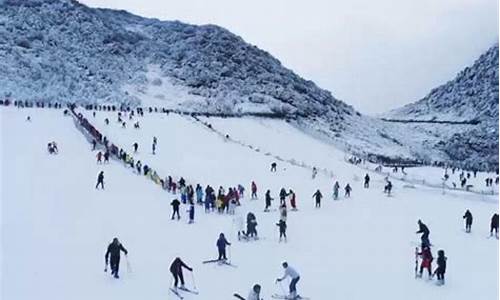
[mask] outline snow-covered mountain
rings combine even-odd
[[[246,113],[271,113],[286,119],[301,129],[331,141],[337,147],[361,156],[382,159],[397,159],[454,162],[457,156],[448,154],[452,149],[443,149],[439,143],[452,137],[455,132],[446,130],[446,137],[401,124],[385,122],[379,119],[361,115],[350,106],[335,98],[327,91],[289,70],[270,54],[252,45],[225,29],[214,25],[195,26],[175,21],[162,21],[140,17],[124,11],[90,8],[72,0],[7,0],[0,3],[0,99],[87,104],[114,104],[150,106],[202,113],[223,113],[240,115]],[[466,157],[476,157],[474,153],[465,152]]]
[[[479,57],[473,65],[464,69],[452,80],[434,89],[424,98],[416,102],[390,112],[385,115],[386,119],[406,121],[420,121],[417,129],[429,132],[443,138],[435,146],[445,152],[452,160],[461,162],[466,165],[489,164],[498,164],[498,141],[499,95],[498,91],[499,77],[499,49],[497,43],[485,53]],[[469,124],[446,124],[446,122],[463,122]],[[436,125],[437,122],[444,122],[445,124]]]

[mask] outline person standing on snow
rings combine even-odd
[[[105,263],[106,265],[105,272],[107,271],[108,261],[111,269],[111,275],[118,279],[119,278],[118,271],[119,273],[120,253],[122,250],[127,256],[128,252],[119,241],[118,238],[115,237],[112,242],[108,246],[107,251],[105,255]]]
[[[430,242],[429,237],[430,232],[427,226],[420,220],[418,220],[419,230],[415,233],[422,233],[421,238],[421,245],[423,249],[426,246],[430,246]]]
[[[220,233],[219,237],[216,243],[216,245],[218,249],[218,260],[227,260],[226,253],[226,246],[230,246],[231,244],[226,239],[223,233]]]
[[[100,185],[103,190],[104,188],[104,173],[102,170],[98,175],[96,187],[94,188],[98,189],[99,185]]]
[[[445,277],[444,275],[446,271],[446,264],[447,258],[445,255],[444,250],[439,250],[438,253],[437,264],[438,266],[434,273],[435,274],[437,275],[438,285],[444,285],[445,281]]]
[[[420,268],[418,277],[421,278],[423,273],[423,270],[426,269],[428,270],[429,280],[432,276],[432,264],[433,258],[432,253],[429,246],[425,246],[422,250],[418,255],[421,256],[422,260]]]
[[[103,152],[99,151],[96,156],[97,160],[97,163],[101,164],[102,162],[102,153]]]
[[[492,217],[491,219],[490,228],[490,238],[493,234],[494,231],[495,233],[495,235],[498,240],[498,234],[499,220],[499,216],[496,212]]]
[[[283,187],[280,191],[279,195],[280,197],[280,205],[282,205],[286,203],[287,192],[286,191]]]
[[[133,145],[134,151],[134,153],[137,153],[138,149],[138,144],[136,141]]]
[[[270,171],[272,172],[276,172],[276,168],[277,166],[276,162],[274,162],[271,164],[271,168]]]
[[[255,182],[253,181],[252,180],[251,189],[251,199],[257,199],[257,187]]]
[[[194,223],[195,210],[195,206],[193,202],[190,202],[190,207],[188,211],[189,215],[189,219],[188,224],[190,224]]]
[[[315,178],[317,174],[317,172],[318,172],[316,167],[313,167],[312,172],[312,179],[316,179]]]
[[[335,200],[339,199],[338,198],[340,186],[338,181],[336,181],[334,185],[333,192],[334,201]]]
[[[296,211],[297,210],[296,203],[296,196],[294,192],[290,189],[288,194],[289,196],[291,208],[292,211]]]
[[[271,201],[274,200],[271,196],[270,194],[270,190],[267,190],[265,196],[265,203],[266,205],[264,210],[265,212],[269,211],[269,209],[271,206]]]
[[[174,199],[171,203],[170,205],[172,206],[173,211],[171,219],[173,220],[175,215],[177,214],[177,218],[179,221],[180,217],[179,211],[180,201],[178,199]]]
[[[465,229],[467,233],[469,233],[471,232],[471,228],[473,220],[473,217],[470,211],[468,210],[466,210],[465,215],[464,213],[463,219],[465,219]]]
[[[203,190],[200,184],[197,184],[195,190],[196,196],[196,200],[197,204],[199,204],[203,203]]]
[[[280,278],[279,278],[275,281],[279,282],[283,281],[286,277],[290,277],[291,281],[289,287],[289,299],[293,299],[297,298],[297,294],[296,287],[297,284],[300,279],[300,276],[298,272],[293,268],[289,266],[287,262],[283,262],[282,265],[285,271],[284,270],[284,275]]]
[[[261,300],[260,295],[261,290],[261,286],[259,284],[255,284],[249,294],[246,300]]]
[[[321,200],[323,196],[322,195],[319,189],[311,196],[314,198],[315,198],[315,206],[316,208],[320,208],[321,206]]]
[[[364,178],[364,188],[369,188],[370,177],[369,176],[367,172]]]
[[[193,270],[192,268],[187,265],[178,257],[176,257],[172,263],[170,267],[170,271],[173,276],[174,280],[174,289],[177,289],[177,286],[180,278],[181,285],[181,289],[185,289],[185,284],[183,275],[182,268],[185,268],[192,272]]]
[[[347,184],[344,189],[345,191],[345,196],[346,198],[350,197],[352,189],[350,185],[348,184]]]
[[[278,223],[276,224],[279,228],[279,242],[283,241],[282,240],[283,237],[286,244],[287,240],[286,231],[287,226],[286,221],[281,219],[280,219]]]

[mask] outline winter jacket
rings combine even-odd
[[[219,239],[217,241],[216,245],[218,249],[225,249],[226,245],[231,245],[225,238],[225,237],[221,236],[223,237],[219,237]]]
[[[182,273],[182,267],[183,267],[191,271],[192,271],[192,268],[191,268],[184,263],[181,259],[177,257],[172,263],[170,267],[170,271],[175,274],[179,274]]]
[[[112,261],[119,260],[120,258],[120,251],[122,251],[126,254],[128,254],[128,251],[124,248],[122,244],[118,242],[113,242],[109,244],[105,257],[106,264],[108,263],[108,259],[110,256],[111,260]]]

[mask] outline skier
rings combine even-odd
[[[349,184],[347,184],[344,189],[345,191],[345,195],[346,199],[348,196],[349,198],[352,190],[352,189]]]
[[[226,246],[230,246],[231,244],[226,239],[223,233],[220,233],[219,237],[216,243],[216,245],[218,249],[218,260],[227,260],[226,253]]]
[[[280,197],[280,205],[282,205],[286,203],[287,192],[286,191],[283,187],[280,191],[279,195]]]
[[[275,281],[279,282],[283,281],[286,277],[290,277],[291,281],[289,287],[289,293],[290,293],[287,299],[294,299],[298,298],[298,295],[296,289],[297,282],[300,280],[300,276],[298,272],[293,268],[289,266],[287,262],[283,262],[282,265],[285,271],[284,270],[284,275],[280,278],[279,278]]]
[[[321,206],[321,200],[323,196],[322,195],[319,189],[311,196],[314,198],[315,198],[315,206],[316,208],[320,208]]]
[[[188,211],[189,215],[189,219],[188,224],[190,224],[194,223],[195,207],[195,206],[193,202],[190,202],[190,207]]]
[[[97,163],[102,163],[102,152],[99,151],[96,156],[97,160]]]
[[[286,222],[287,218],[287,208],[285,202],[284,204],[280,206],[280,220],[282,220]]]
[[[240,184],[238,184],[238,188],[237,186],[239,195],[240,198],[244,198],[244,194],[245,188]]]
[[[423,273],[423,270],[426,269],[428,270],[429,280],[432,276],[432,265],[433,258],[432,253],[429,246],[422,247],[422,251],[417,254],[422,257],[422,260],[418,277],[421,278]]]
[[[152,154],[155,155],[156,153],[156,143],[153,143],[152,146]]]
[[[246,300],[261,300],[260,295],[261,290],[261,286],[259,284],[255,284],[249,294]]]
[[[101,188],[104,189],[104,173],[102,170],[98,175],[96,187],[94,188],[98,189],[99,185],[101,185]]]
[[[369,176],[367,172],[364,178],[364,188],[369,188],[370,177]]]
[[[118,273],[119,271],[120,255],[120,251],[123,251],[127,256],[128,252],[119,241],[118,238],[115,237],[112,242],[108,246],[107,251],[105,255],[105,266],[106,264],[105,272],[107,271],[108,261],[111,269],[111,275],[118,279],[119,277]]]
[[[430,246],[430,242],[429,237],[430,232],[427,226],[420,220],[418,220],[419,230],[415,233],[422,233],[421,238],[421,245],[423,249],[426,246]]]
[[[109,151],[105,151],[107,152],[104,152],[104,163],[109,163],[109,155],[110,155]]]
[[[387,182],[385,186],[384,187],[384,193],[387,193],[388,197],[389,196],[391,195],[392,187],[392,182],[390,180],[386,179],[386,183]]]
[[[335,200],[339,199],[338,198],[340,186],[338,181],[336,181],[334,185],[333,192],[334,201]]]
[[[247,215],[247,230],[245,236],[248,237],[253,237],[257,238],[257,233],[256,226],[258,225],[255,215],[251,212],[250,211]]]
[[[317,174],[317,172],[318,172],[316,167],[313,167],[312,172],[312,179],[316,179],[315,178]]]
[[[252,180],[251,189],[251,193],[252,191],[251,198],[253,199],[257,199],[257,187],[255,182],[253,181]]]
[[[94,151],[96,148],[97,143],[95,139],[93,139],[92,142],[92,150]]]
[[[283,241],[282,240],[283,237],[286,244],[287,240],[286,231],[287,226],[286,221],[282,219],[281,218],[277,224],[276,224],[279,228],[279,234],[280,234],[279,238],[279,242]]]
[[[444,275],[446,270],[446,264],[447,258],[445,255],[444,250],[439,250],[438,253],[437,264],[438,266],[434,273],[437,277],[438,282],[436,283],[439,285],[444,285],[445,281]]]
[[[203,190],[200,184],[197,184],[195,189],[196,197],[197,204],[199,204],[203,203]]]
[[[290,189],[288,194],[289,196],[291,208],[292,211],[296,211],[297,210],[296,203],[296,196],[294,192]]]
[[[277,166],[276,162],[274,162],[271,164],[271,168],[270,171],[272,172],[276,172],[276,168]]]
[[[499,216],[496,212],[492,217],[491,219],[490,228],[490,238],[493,234],[493,231],[495,231],[495,236],[498,240],[498,232],[499,220]]]
[[[177,289],[177,286],[180,278],[181,285],[180,289],[186,289],[184,285],[185,284],[183,275],[182,268],[185,268],[192,272],[193,270],[192,268],[188,266],[178,257],[176,257],[172,263],[170,267],[170,272],[172,273],[174,280],[174,289]]]
[[[175,215],[176,214],[177,214],[177,218],[179,221],[180,217],[179,211],[180,201],[178,199],[174,199],[171,203],[171,205],[173,209],[173,211],[171,219],[173,220]]]
[[[136,141],[133,145],[134,151],[134,153],[137,153],[138,149],[138,144]]]
[[[464,218],[466,223],[465,228],[466,232],[469,233],[471,232],[471,228],[473,220],[473,217],[470,211],[468,210],[466,210],[465,215],[464,213],[463,220]]]
[[[270,190],[267,190],[265,196],[265,201],[266,205],[264,211],[267,212],[268,212],[270,207],[271,207],[271,201],[274,200],[271,196],[270,194]]]

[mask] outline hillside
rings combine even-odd
[[[440,140],[433,147],[446,153],[450,160],[461,166],[469,166],[473,168],[495,168],[498,164],[498,154],[499,150],[498,141],[499,134],[498,129],[498,119],[499,113],[498,109],[499,97],[498,88],[499,80],[498,76],[499,68],[499,51],[498,43],[477,59],[473,65],[464,69],[452,80],[434,89],[425,97],[418,101],[387,113],[382,117],[389,120],[403,121],[407,129],[427,132]],[[468,124],[445,124],[448,122],[463,122]],[[420,123],[412,123],[416,121]]]
[[[270,54],[252,45],[225,29],[214,25],[197,26],[174,21],[163,21],[145,18],[122,11],[90,8],[73,0],[7,0],[0,3],[0,99],[13,101],[75,103],[82,106],[88,105],[109,104],[126,107],[154,107],[191,112],[239,116],[247,114],[263,114],[285,119],[305,132],[329,141],[341,150],[382,162],[395,161],[445,162],[455,164],[467,162],[461,166],[471,168],[492,169],[499,157],[475,148],[496,149],[491,137],[484,138],[484,130],[477,130],[473,142],[478,146],[468,147],[468,141],[449,129],[440,134],[427,130],[385,122],[375,118],[362,115],[327,91],[289,70]],[[485,165],[482,157],[488,157]]]

